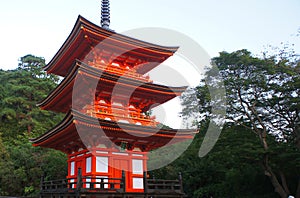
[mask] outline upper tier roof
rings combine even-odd
[[[157,127],[152,127],[122,123],[118,123],[111,121],[94,118],[80,113],[72,109],[61,122],[55,127],[43,135],[35,139],[30,139],[34,146],[39,146],[47,148],[51,148],[68,153],[74,152],[80,148],[86,148],[98,146],[100,143],[110,147],[112,142],[119,147],[121,143],[126,143],[129,150],[136,147],[141,149],[143,151],[148,151],[159,148],[169,143],[172,144],[177,142],[181,142],[186,140],[193,139],[194,134],[198,132],[197,130],[191,130],[183,129],[185,130],[173,129],[165,129]]]
[[[72,108],[78,110],[83,109],[85,105],[93,104],[96,96],[101,96],[109,101],[110,101],[112,97],[119,97],[124,101],[139,108],[144,112],[168,101],[179,95],[186,90],[187,86],[179,87],[171,87],[152,83],[124,76],[119,76],[88,65],[77,60],[75,64],[72,68],[73,68],[64,79],[43,101],[38,104],[42,109],[66,113]]]
[[[44,69],[48,72],[62,76],[66,76],[71,69],[75,60],[79,58],[82,62],[89,53],[100,45],[99,50],[114,60],[119,60],[124,61],[124,57],[128,57],[128,61],[137,58],[143,62],[140,65],[140,61],[135,63],[135,68],[137,73],[142,74],[146,73],[164,61],[171,56],[177,51],[178,47],[166,47],[146,42],[123,35],[110,30],[99,27],[81,16],[79,16],[74,26],[72,31],[62,46],[52,59],[46,66]]]

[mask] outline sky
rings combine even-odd
[[[183,33],[194,40],[204,48],[211,57],[218,56],[218,52],[225,51],[230,52],[245,48],[257,55],[268,45],[279,46],[281,42],[296,43],[295,49],[300,52],[300,37],[294,37],[300,27],[300,0],[294,0],[183,0],[111,0],[111,28],[119,33],[136,28],[151,27],[163,27]],[[0,56],[0,68],[5,70],[17,68],[19,58],[28,54],[44,57],[48,63],[68,36],[72,29],[79,14],[96,24],[100,24],[100,16],[101,0],[10,0],[2,2],[0,8]]]
[[[294,48],[300,55],[300,36],[295,37],[300,28],[300,0],[294,0],[179,0],[111,0],[111,23],[110,28],[119,33],[139,28],[151,27],[166,28],[184,34],[202,47],[210,57],[218,56],[219,52],[224,51],[231,52],[242,49],[247,49],[255,55],[260,55],[267,45],[280,46],[281,41],[295,44]],[[0,8],[0,69],[8,70],[17,68],[19,58],[28,54],[44,57],[47,64],[59,49],[70,33],[79,14],[95,24],[100,24],[101,0],[11,0],[2,2]],[[169,113],[176,105],[170,103],[163,114]],[[175,118],[167,116],[171,125]],[[177,114],[180,108],[170,114]],[[192,79],[187,74],[186,80]],[[176,42],[171,46],[178,46]],[[197,84],[200,79],[196,79]],[[179,126],[171,126],[176,128]]]

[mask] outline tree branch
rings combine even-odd
[[[265,154],[263,160],[263,166],[265,171],[265,175],[269,177],[272,184],[275,189],[275,193],[276,191],[281,197],[282,198],[286,198],[288,197],[288,193],[285,191],[283,187],[279,182],[276,176],[272,170],[272,169],[269,165],[269,163],[268,154]]]
[[[287,194],[291,194],[287,184],[286,178],[283,172],[280,170],[279,172],[281,180],[282,185],[284,189]]]

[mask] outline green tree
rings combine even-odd
[[[28,55],[20,59],[19,67],[15,70],[7,71],[0,70],[0,135],[0,158],[0,195],[9,196],[36,196],[39,191],[39,185],[42,175],[47,179],[64,178],[67,172],[66,156],[58,151],[51,150],[34,147],[29,142],[30,137],[41,135],[54,126],[61,120],[63,115],[48,111],[41,110],[36,104],[46,97],[57,85],[59,79],[54,76],[46,74],[42,69],[46,61],[42,58]],[[57,168],[53,168],[54,162]]]
[[[296,190],[293,184],[287,184],[285,169],[278,162],[285,158],[276,160],[273,153],[275,150],[271,149],[271,144],[277,145],[276,148],[280,147],[281,149],[276,151],[276,155],[283,151],[288,151],[288,155],[292,155],[299,152],[299,110],[300,104],[299,100],[300,86],[299,61],[293,54],[287,53],[283,50],[280,54],[272,56],[265,56],[262,58],[253,57],[249,51],[245,50],[240,50],[232,53],[221,52],[219,57],[212,58],[215,65],[206,72],[207,79],[200,84],[197,88],[193,90],[197,97],[197,103],[193,106],[186,107],[183,112],[183,116],[188,116],[193,113],[200,113],[202,120],[209,119],[212,115],[209,108],[213,105],[215,101],[211,100],[207,90],[209,85],[213,87],[220,85],[214,82],[214,73],[219,72],[224,81],[227,97],[227,120],[229,124],[240,125],[252,131],[260,141],[262,147],[264,151],[261,155],[261,162],[265,175],[268,176],[276,192],[282,197],[286,198],[290,193],[295,194],[297,198],[300,197],[300,189]],[[298,159],[289,158],[285,166],[293,167],[294,173],[299,178],[299,170],[296,163]],[[184,104],[189,104],[190,97],[184,96]],[[300,188],[300,179],[298,185]]]
[[[256,197],[273,198],[277,196],[273,191],[272,186],[261,170],[260,166],[261,162],[261,155],[264,151],[260,144],[259,140],[252,134],[252,131],[242,126],[226,126],[223,131],[217,143],[208,155],[199,159],[198,152],[200,146],[203,142],[206,128],[202,126],[199,133],[195,138],[191,145],[181,157],[171,164],[159,170],[153,171],[152,174],[159,178],[163,178],[167,179],[172,178],[176,179],[178,171],[182,173],[185,193],[190,197],[200,198],[209,197],[221,197],[252,198]]]
[[[0,195],[19,196],[38,196],[39,188],[41,177],[45,177],[45,179],[63,178],[66,176],[67,170],[66,157],[63,153],[52,150],[44,149],[37,147],[33,147],[28,140],[28,136],[20,136],[12,142],[5,142],[7,143],[2,145],[5,150],[4,155],[0,164],[0,187],[1,185]]]
[[[3,82],[0,86],[1,93],[0,112],[0,116],[2,127],[6,126],[6,127],[10,128],[15,125],[15,130],[6,130],[7,132],[11,131],[12,134],[4,136],[13,138],[19,134],[26,132],[29,134],[34,133],[40,134],[46,130],[55,123],[57,123],[61,118],[61,116],[55,113],[41,110],[35,105],[37,103],[46,97],[48,93],[55,88],[58,78],[51,75],[47,75],[42,69],[45,64],[44,59],[30,55],[22,57],[17,70],[9,71],[0,71],[0,81]]]

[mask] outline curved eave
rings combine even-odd
[[[107,29],[104,29],[92,23],[86,19],[79,15],[78,18],[70,34],[59,50],[48,64],[44,68],[47,72],[63,76],[67,75],[68,72],[75,59],[79,59],[81,60],[90,52],[92,47],[94,47],[98,44],[105,39],[109,39],[113,49],[121,48],[121,51],[129,51],[125,49],[136,49],[131,52],[135,56],[139,56],[147,58],[153,62],[157,62],[157,64],[153,64],[142,66],[136,70],[140,73],[145,73],[149,71],[172,55],[177,51],[178,47],[170,47],[162,46],[146,42],[123,35]]]
[[[55,102],[58,100],[64,105],[60,107],[56,105],[56,109],[60,109],[61,110],[56,112],[62,112],[66,113],[67,112],[71,109],[69,96],[71,93],[73,89],[74,80],[75,80],[77,75],[78,69],[78,64],[76,63],[77,64],[73,67],[72,71],[69,72],[68,76],[64,78],[58,86],[53,90],[48,95],[45,99],[38,103],[37,102],[37,106],[44,110],[56,110],[51,106],[55,104],[53,103],[59,104]]]
[[[104,89],[113,90],[120,90],[113,93],[119,93],[124,92],[125,96],[128,90],[133,90],[132,94],[129,96],[132,97],[148,98],[151,97],[156,99],[147,105],[142,109],[144,112],[160,104],[162,104],[182,94],[186,90],[187,86],[179,87],[172,87],[149,83],[147,83],[138,80],[112,74],[103,71],[99,69],[94,68],[78,61],[73,65],[72,70],[65,78],[44,100],[37,105],[43,109],[47,110],[51,110],[61,112],[68,112],[72,104],[79,104],[81,101],[74,101],[73,95],[79,95],[82,97],[77,97],[77,99],[84,98],[86,104],[93,102],[94,96],[85,88],[92,84],[97,84],[95,92],[99,92]],[[73,89],[76,79],[79,79],[76,85],[75,93]],[[83,89],[77,87],[79,83],[83,88]],[[103,88],[108,85],[111,88]],[[101,81],[101,79],[105,80],[105,83]],[[87,97],[83,97],[84,94]]]
[[[34,144],[34,146],[42,146],[46,144],[47,142],[51,142],[53,139],[58,138],[58,135],[63,131],[69,128],[73,123],[73,118],[72,111],[70,111],[65,117],[62,121],[53,128],[44,134],[39,137],[32,139],[30,139],[30,142]]]
[[[136,147],[138,147],[142,150],[148,151],[159,148],[167,144],[172,140],[172,144],[175,143],[185,141],[193,138],[197,130],[160,129],[160,128],[136,125],[122,123],[118,123],[110,121],[97,119],[80,113],[72,109],[66,116],[62,122],[40,137],[30,140],[34,146],[39,146],[47,148],[51,148],[65,152],[69,149],[76,147],[85,147],[92,142],[103,143],[111,141],[117,145],[122,142],[126,141]],[[87,137],[92,137],[92,141],[85,139]],[[77,131],[82,127],[83,132]],[[147,135],[145,136],[141,136],[141,132]]]

